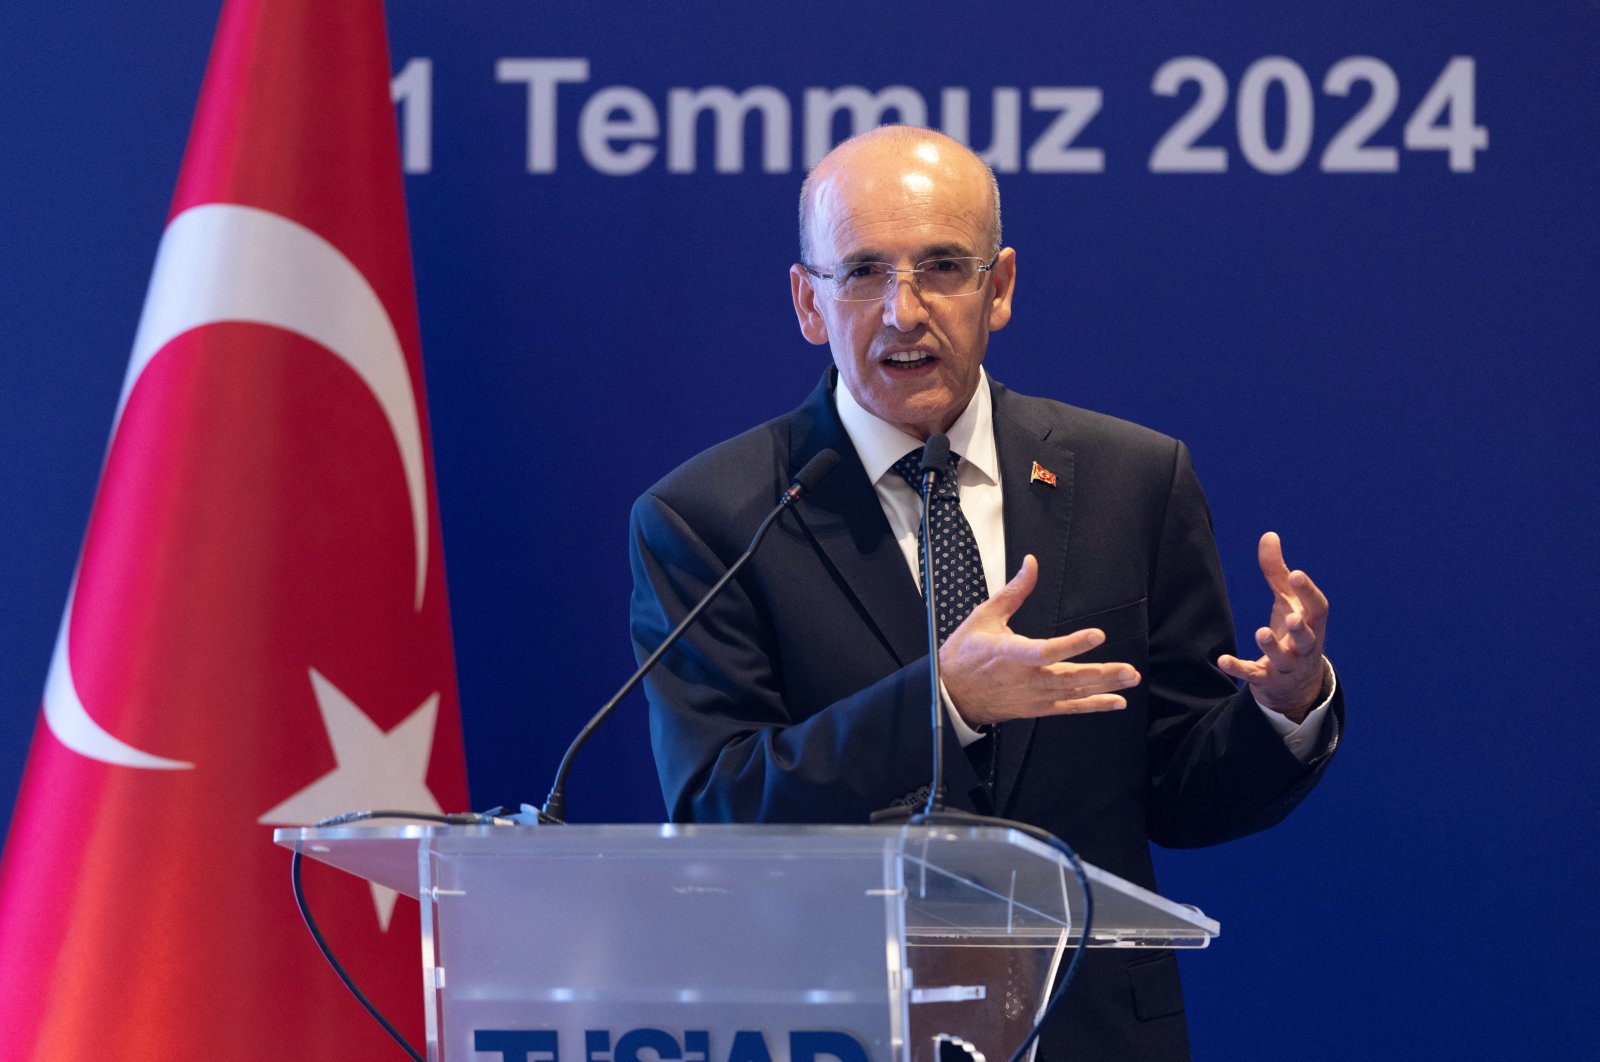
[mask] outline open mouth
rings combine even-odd
[[[918,368],[932,364],[934,359],[924,352],[919,350],[903,350],[890,353],[884,360],[884,364],[894,370],[905,370]]]

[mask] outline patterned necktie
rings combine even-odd
[[[987,598],[987,588],[980,555],[972,530],[961,510],[956,480],[956,470],[960,457],[951,451],[942,475],[938,480],[929,499],[929,527],[932,540],[929,544],[935,581],[938,637],[941,644],[976,606]],[[921,486],[920,468],[922,452],[919,448],[907,454],[891,467],[920,494]],[[918,566],[919,589],[922,582],[922,568]]]

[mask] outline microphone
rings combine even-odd
[[[943,474],[950,452],[949,439],[944,433],[935,433],[926,440],[919,467],[922,505],[919,551],[928,635],[931,727],[933,759],[927,802],[920,812],[911,807],[897,805],[872,813],[872,823],[922,822],[943,821],[946,816],[954,816],[965,822],[965,812],[947,812],[944,807],[944,715],[941,688],[935,581],[932,569],[930,514],[929,501],[935,484]]]
[[[559,766],[549,795],[543,807],[537,813],[538,823],[557,824],[564,822],[565,808],[565,780],[576,754],[625,697],[633,691],[664,654],[673,646],[752,556],[772,525],[785,509],[792,507],[802,495],[814,489],[834,470],[840,459],[835,450],[824,449],[811,458],[800,470],[758,527],[745,551],[725,572],[667,636],[609,701],[597,711],[569,746]]]
[[[943,703],[942,705],[935,585],[931,553],[930,498],[935,485],[945,469],[950,451],[949,438],[943,433],[935,433],[926,440],[920,465],[922,512],[920,547],[928,635],[933,768],[925,814],[933,814],[943,810],[944,804]]]
[[[943,433],[934,433],[926,441],[918,471],[926,477],[928,473],[932,473],[936,479],[943,474],[950,452],[950,444],[947,436]],[[933,481],[925,478],[923,484],[924,496]]]

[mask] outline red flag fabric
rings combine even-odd
[[[308,1060],[388,1057],[397,1050],[334,978],[299,921],[289,887],[289,853],[271,843],[270,828],[360,808],[464,809],[465,772],[382,0],[230,0],[225,6],[113,427],[105,466],[47,680],[44,703],[0,869],[0,1037],[8,1060]],[[311,907],[356,980],[420,1048],[422,985],[416,905],[326,867],[306,868]]]

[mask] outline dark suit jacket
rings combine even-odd
[[[642,658],[746,548],[755,527],[805,462],[825,447],[839,451],[840,467],[777,524],[750,564],[647,680],[653,741],[662,789],[673,821],[858,823],[928,782],[932,749],[923,605],[919,590],[834,408],[832,370],[799,409],[703,452],[656,484],[634,506],[632,632]],[[1010,624],[1019,634],[1041,638],[1095,625],[1108,641],[1081,659],[1129,662],[1144,676],[1123,711],[1008,723],[1000,729],[994,812],[1041,826],[1067,841],[1085,860],[1154,890],[1149,842],[1190,847],[1236,838],[1278,822],[1314,786],[1338,741],[1344,708],[1336,698],[1318,755],[1307,765],[1290,754],[1248,694],[1213,665],[1218,655],[1233,651],[1232,623],[1206,504],[1183,444],[1135,425],[1055,402],[1022,396],[991,382],[996,442],[1003,480],[1008,574],[1031,552],[1040,562],[1039,584]],[[1188,1050],[1175,960],[1167,953],[1093,950],[1047,1034],[1041,1058],[1053,1057],[1052,1045],[1073,1044],[1074,1058],[1185,1059]],[[981,807],[983,790],[965,756],[947,753],[947,782],[953,807]],[[1029,481],[1033,462],[1056,474],[1056,485]]]

